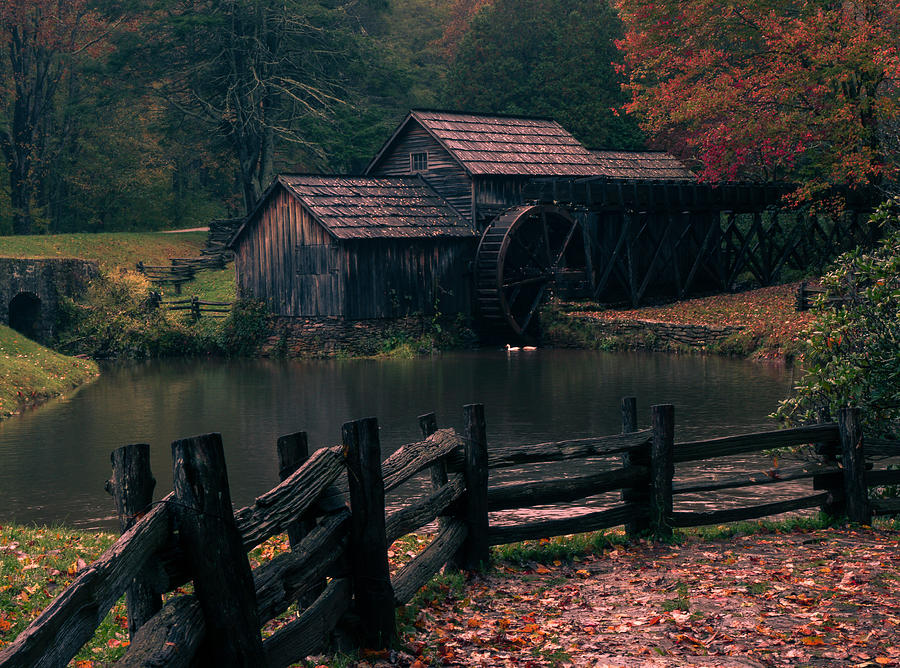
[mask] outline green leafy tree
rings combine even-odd
[[[71,113],[71,103],[79,87],[78,72],[108,48],[107,38],[113,25],[86,0],[5,0],[0,5],[0,149],[7,173],[13,233],[22,234],[48,230],[55,193],[55,165],[74,140],[77,123]]]
[[[327,161],[320,145],[310,139],[310,128],[332,116],[335,108],[350,102],[349,81],[346,74],[360,58],[361,48],[367,42],[349,2],[338,0],[159,0],[144,27],[135,53],[156,64],[154,88],[172,108],[204,126],[225,143],[234,163],[245,212],[251,210],[283,162],[302,167],[314,169]]]
[[[780,405],[775,415],[790,425],[812,422],[820,408],[827,408],[833,418],[841,407],[858,406],[862,408],[864,421],[879,432],[900,432],[900,284],[900,202],[895,200],[881,206],[871,221],[886,228],[888,233],[883,242],[872,251],[856,250],[841,256],[822,280],[829,296],[840,296],[848,300],[842,308],[831,308],[822,297],[816,302],[817,319],[807,335],[806,349],[801,362],[806,372],[794,394]]]
[[[635,120],[617,113],[625,101],[613,63],[620,57],[614,41],[622,35],[622,26],[615,12],[605,0],[572,3],[561,0],[494,0],[475,13],[464,36],[458,42],[448,78],[446,104],[455,108],[488,112],[548,116],[558,121],[584,143],[592,147],[640,148],[643,142]]]

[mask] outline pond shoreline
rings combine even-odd
[[[794,297],[798,282],[732,294],[720,294],[659,306],[651,306],[634,309],[601,309],[596,304],[553,302],[542,312],[542,347],[614,351],[648,351],[682,354],[713,354],[791,366],[802,355],[805,329],[814,321],[811,312],[796,312]],[[257,356],[294,359],[361,358],[379,359],[424,357],[448,351],[491,349],[489,345],[481,349],[469,324],[459,319],[410,317],[373,328],[341,323],[340,336],[327,333],[329,322],[315,323],[316,336],[301,343],[281,319],[273,319]],[[92,375],[71,379],[65,389],[46,390],[41,383],[28,381],[16,388],[18,401],[0,401],[0,420],[20,414],[66,393],[97,376]],[[5,380],[0,376],[0,394]]]
[[[53,399],[70,394],[80,387],[95,380],[99,375],[99,367],[95,361],[63,355],[26,338],[21,334],[0,324],[0,421],[38,407]]]
[[[796,292],[800,282],[796,282],[735,293],[723,293],[655,306],[649,306],[633,309],[599,309],[596,304],[556,302],[547,307],[542,314],[545,341],[553,346],[615,351],[620,350],[643,350],[664,352],[714,354],[754,360],[774,361],[789,365],[801,357],[805,346],[805,332],[814,322],[814,312],[796,310]]]

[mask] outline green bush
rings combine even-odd
[[[157,308],[151,298],[151,285],[143,275],[131,271],[116,270],[102,273],[90,286],[85,296],[77,302],[69,300],[64,302],[57,330],[57,347],[69,353],[82,353],[96,359],[125,358],[136,359],[208,353],[216,351],[216,343],[211,337],[208,328],[192,321],[182,312],[171,312]]]
[[[781,403],[775,415],[787,424],[801,424],[811,422],[820,408],[827,408],[833,418],[841,407],[858,406],[862,409],[864,423],[877,434],[897,433],[900,427],[900,203],[894,201],[881,206],[871,221],[887,230],[883,241],[871,252],[858,249],[841,256],[821,281],[828,292],[813,304],[818,318],[805,335],[805,350],[801,358],[805,373],[793,396]],[[827,297],[843,297],[847,300],[842,307],[835,308],[827,304]]]
[[[238,300],[234,304],[229,315],[225,320],[216,337],[219,349],[225,354],[231,356],[252,356],[256,354],[269,334],[268,318],[269,314],[265,304],[256,300]]]

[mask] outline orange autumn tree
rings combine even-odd
[[[744,179],[763,181],[792,180],[801,184],[799,197],[808,197],[832,184],[891,187],[897,184],[900,117],[900,1],[870,0],[836,2],[776,0],[615,0],[627,33],[618,44],[625,56],[624,70],[631,99],[625,110],[639,115],[643,128],[661,145],[695,161],[708,181]]]

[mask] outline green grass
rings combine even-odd
[[[27,527],[3,524],[0,528],[0,648],[9,643],[88,565],[99,557],[117,538],[113,534],[86,532],[57,527]],[[95,662],[105,665],[119,658],[123,653],[128,637],[124,598],[113,608],[98,628],[93,638],[76,656],[76,660]]]
[[[492,561],[497,562],[507,562],[522,566],[528,562],[551,563],[558,561],[578,561],[582,555],[598,553],[630,542],[624,531],[612,529],[502,545],[492,548]],[[820,513],[818,515],[790,517],[780,520],[761,520],[736,522],[728,524],[675,530],[674,535],[670,542],[677,544],[692,539],[710,541],[762,534],[780,534],[811,531],[841,525],[836,519]],[[873,519],[872,527],[894,531],[900,529],[900,520],[887,517]]]
[[[663,602],[662,607],[662,612],[671,612],[677,610],[688,612],[690,609],[690,600],[688,587],[686,583],[679,581],[675,588],[675,596]]]
[[[0,419],[17,412],[27,405],[39,403],[49,398],[61,395],[97,376],[99,372],[95,362],[61,355],[30,340],[10,328],[0,325]]]
[[[233,265],[229,264],[224,270],[206,270],[199,272],[194,280],[184,284],[182,290],[183,295],[197,296],[206,301],[223,302],[233,302],[236,298],[236,288],[235,271]],[[166,297],[178,298],[170,294]]]
[[[172,257],[198,257],[203,248],[207,235],[206,231],[174,234],[154,233],[87,233],[23,236],[0,236],[0,257],[37,258],[71,257],[96,261],[105,269],[121,268],[135,270],[137,262],[157,266],[168,266]],[[233,302],[236,294],[234,267],[230,265],[222,270],[207,270],[199,272],[194,280],[182,285],[182,297],[197,296],[206,301]],[[167,286],[163,288],[166,299],[178,298],[173,287]]]
[[[531,561],[543,562],[570,561],[584,554],[600,552],[618,545],[626,544],[628,540],[623,532],[609,531],[597,531],[553,538],[527,541],[497,546],[492,549],[492,556],[494,560],[505,561],[521,565]]]
[[[168,265],[170,257],[193,257],[199,254],[204,245],[207,234],[203,232],[173,234],[153,233],[84,233],[49,235],[11,236],[0,237],[0,257],[40,258],[69,257],[98,261],[104,268],[123,267],[134,269],[137,262],[141,261],[149,265]]]

